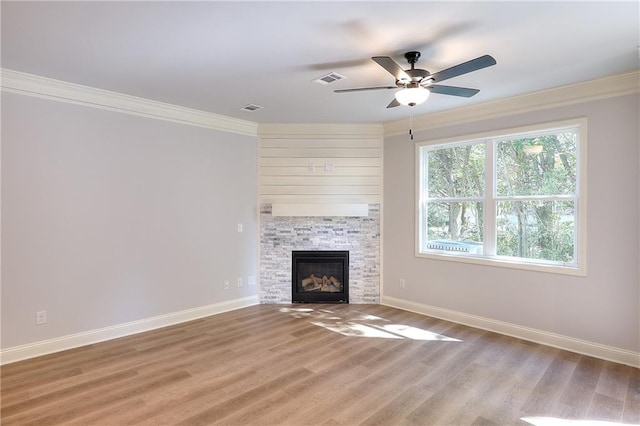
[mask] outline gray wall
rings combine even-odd
[[[244,297],[256,294],[256,287],[246,287],[247,276],[257,276],[256,138],[35,98],[2,93],[2,348],[43,340]],[[48,310],[48,325],[35,326],[35,311]],[[223,279],[229,279],[233,285],[240,276],[246,285],[223,290]],[[244,233],[237,233],[237,223],[244,223]]]
[[[588,118],[587,221],[587,277],[579,277],[419,258],[414,255],[414,214],[415,210],[414,145],[405,135],[386,138],[384,153],[384,295],[497,320],[633,351],[640,351],[639,235],[639,139],[639,95],[629,95],[574,105],[420,132],[416,133],[415,142],[585,116]],[[406,289],[400,288],[398,284],[400,278],[406,279]]]

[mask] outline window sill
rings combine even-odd
[[[491,256],[478,256],[454,254],[435,252],[416,252],[416,257],[430,259],[474,264],[486,266],[541,272],[575,276],[586,276],[586,268],[575,266],[569,266],[546,264],[533,261],[529,262],[525,262],[505,257]]]

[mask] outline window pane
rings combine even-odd
[[[577,170],[576,166],[577,150],[577,132],[572,130],[554,134],[549,134],[536,137],[502,141],[497,144],[496,158],[497,195],[502,196],[547,195],[574,195],[576,191]]]
[[[485,145],[481,143],[472,145],[461,146],[427,151],[428,177],[428,196],[432,198],[453,197],[473,197],[482,196],[484,192],[484,171]]]
[[[446,252],[458,252],[476,254],[483,254],[482,237],[482,226],[483,202],[429,202],[427,206],[427,235],[422,250],[440,250]]]
[[[574,252],[575,230],[574,224],[575,210],[573,201],[507,201],[497,203],[497,254],[499,255],[542,260],[573,263],[574,259]]]

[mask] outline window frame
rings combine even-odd
[[[587,149],[588,141],[586,116],[567,120],[549,122],[441,139],[420,141],[415,144],[415,230],[415,257],[433,259],[508,268],[581,276],[586,276],[587,218]],[[575,239],[574,244],[575,264],[566,264],[550,263],[542,260],[518,258],[488,254],[451,253],[436,251],[420,252],[421,238],[424,233],[425,220],[420,216],[427,213],[422,211],[422,196],[427,197],[427,179],[422,179],[424,157],[421,152],[424,147],[432,148],[437,147],[448,148],[476,143],[485,143],[485,187],[483,205],[483,242],[484,252],[494,253],[497,229],[496,222],[496,207],[498,202],[513,197],[497,196],[495,146],[499,141],[561,131],[568,129],[577,129],[576,197],[568,196],[571,200],[575,199]],[[564,200],[567,196],[535,196],[536,199],[547,197],[554,200]]]

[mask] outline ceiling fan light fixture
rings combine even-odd
[[[424,103],[428,98],[430,94],[429,90],[422,87],[412,87],[403,89],[396,92],[395,97],[398,102],[403,105],[412,106],[418,105]]]

